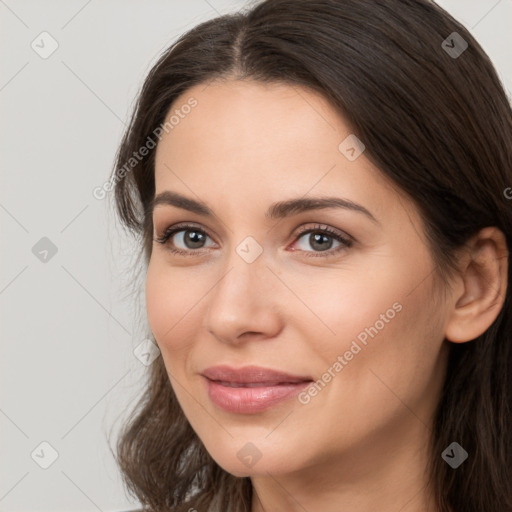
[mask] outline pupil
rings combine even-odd
[[[189,247],[190,248],[196,248],[201,247],[201,243],[203,242],[203,237],[202,233],[200,233],[192,231],[188,231],[189,236],[185,238],[186,243]],[[192,245],[191,247],[189,244],[190,242]],[[198,244],[197,246],[193,244]]]
[[[310,235],[311,246],[313,247],[313,248],[317,248],[321,251],[329,249],[332,245],[332,241],[331,237],[321,233],[313,234],[312,232],[312,240]],[[320,244],[316,247],[315,246],[315,244]]]

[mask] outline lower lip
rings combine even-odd
[[[224,410],[231,412],[245,414],[255,413],[263,411],[279,403],[296,395],[303,389],[310,385],[311,381],[292,384],[283,384],[271,386],[253,387],[231,387],[225,386],[218,382],[205,378],[208,389],[208,394],[212,402]]]

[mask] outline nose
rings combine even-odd
[[[283,286],[268,267],[265,259],[261,256],[255,261],[251,263],[244,262],[236,253],[228,261],[219,280],[207,297],[209,301],[207,312],[203,319],[205,329],[221,342],[231,344],[239,344],[250,339],[262,339],[275,337],[282,328],[282,319],[281,315],[282,303],[279,299],[282,293]]]

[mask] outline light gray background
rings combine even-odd
[[[0,283],[1,333],[0,358],[0,512],[44,512],[115,511],[134,509],[139,505],[127,498],[105,437],[139,395],[147,369],[132,352],[147,335],[143,298],[139,309],[133,307],[128,282],[136,246],[117,226],[106,201],[93,198],[92,190],[107,181],[120,138],[139,87],[157,57],[177,36],[203,20],[248,6],[249,2],[230,0],[82,0],[78,1],[0,0],[0,112],[1,176],[0,199],[1,253]],[[492,59],[512,99],[512,0],[444,0],[439,2],[471,31]],[[31,250],[42,237],[48,237],[58,250],[42,263]],[[60,46],[45,60],[30,46],[34,40],[41,51],[50,49],[50,40],[40,43],[42,31],[47,31]],[[41,443],[48,442],[59,456],[46,470],[39,465],[51,462],[51,449]]]

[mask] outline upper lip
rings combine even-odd
[[[217,381],[239,383],[270,383],[274,384],[283,383],[295,383],[309,381],[313,380],[308,376],[293,375],[282,371],[256,366],[247,366],[239,368],[235,368],[225,365],[220,365],[207,368],[201,374],[211,380]]]

